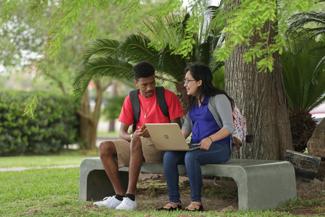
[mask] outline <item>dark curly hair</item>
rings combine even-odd
[[[150,62],[142,61],[133,66],[134,76],[135,79],[138,80],[140,78],[148,77],[154,75],[155,75],[155,69],[152,64],[148,63]]]

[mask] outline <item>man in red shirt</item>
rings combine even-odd
[[[134,121],[133,110],[129,94],[125,99],[119,118],[121,125],[119,135],[121,140],[107,141],[101,143],[99,149],[100,157],[108,177],[113,186],[116,195],[107,197],[102,201],[94,202],[95,205],[114,209],[125,210],[131,210],[135,209],[137,205],[135,199],[136,186],[143,160],[148,163],[161,163],[163,154],[154,147],[146,130],[144,124],[147,123],[162,123],[175,122],[180,124],[180,119],[183,115],[183,110],[180,101],[174,93],[164,88],[164,96],[168,108],[169,118],[164,115],[160,107],[156,96],[155,81],[155,69],[149,62],[140,62],[133,67],[135,78],[135,85],[138,90],[138,96],[140,107],[140,115],[136,124],[136,129],[132,134],[128,133],[129,126],[132,126]],[[129,166],[129,174],[128,187],[126,191],[122,186],[118,176],[118,167]]]

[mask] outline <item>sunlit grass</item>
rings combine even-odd
[[[159,212],[155,210],[152,204],[159,204],[160,201],[153,203],[156,198],[150,194],[142,199],[141,204],[141,211],[131,211],[133,212],[109,210],[104,208],[99,209],[93,206],[91,202],[79,201],[79,168],[70,168],[68,169],[34,169],[18,172],[0,172],[0,216],[56,216],[121,216],[125,217],[132,216],[161,217],[165,216],[180,217],[204,216],[208,217],[212,216],[239,217],[243,216],[248,217],[252,217],[259,216],[263,217],[286,216],[296,216],[292,214],[299,210],[314,210],[313,213],[325,213],[325,206],[323,198],[313,198],[305,200],[300,199],[292,200],[275,210],[257,211],[235,211],[219,212],[211,210],[201,213],[191,213],[183,211],[171,212]],[[79,165],[82,159],[91,156],[97,156],[97,151],[87,152],[82,153],[79,151],[64,152],[60,155],[37,156],[3,157],[0,158],[0,167],[25,167],[63,165]],[[220,198],[220,192],[213,192],[211,188],[210,194],[217,194]],[[312,216],[323,216],[321,214]]]
[[[63,152],[59,154],[35,156],[20,156],[4,157],[0,157],[0,168],[24,167],[43,167],[50,166],[71,165],[79,165],[83,159],[88,157],[91,156],[98,156],[97,152],[96,150],[89,152],[82,152],[78,150],[74,150],[76,151],[63,151]]]
[[[86,202],[78,200],[79,184],[79,168],[71,169],[52,169],[32,170],[20,172],[2,172],[0,175],[0,201],[1,207],[0,212],[0,216],[16,217],[17,216],[51,216],[55,217],[60,216],[126,216],[155,216],[159,217],[168,216],[177,217],[204,216],[208,217],[217,216],[237,217],[238,216],[252,217],[259,216],[263,217],[286,216],[295,216],[284,211],[280,212],[271,210],[265,211],[234,211],[224,212],[208,211],[201,213],[190,213],[185,211],[169,212],[161,212],[151,209],[131,212],[110,210],[103,208],[100,209],[93,206],[91,202]]]

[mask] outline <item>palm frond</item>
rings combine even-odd
[[[123,43],[121,46],[121,51],[128,61],[136,63],[137,62],[145,60],[150,62],[153,64],[157,64],[158,60],[158,53],[155,49],[150,47],[149,45],[150,41],[146,36],[138,34],[138,35],[134,34],[127,37],[127,38]]]
[[[162,17],[156,17],[152,20],[145,21],[144,23],[149,32],[149,36],[151,39],[151,44],[149,44],[159,50],[164,48],[168,46],[173,49],[178,48],[181,42],[184,37],[185,31],[185,26],[190,15],[183,14],[185,15],[180,14],[176,15],[171,13],[170,15]]]
[[[176,80],[178,81],[182,81],[183,79],[183,74],[184,69],[186,66],[186,59],[180,55],[174,54],[172,50],[167,47],[166,48],[162,50],[159,54],[159,61],[157,65],[156,66],[157,70],[165,73],[171,76]]]
[[[324,67],[325,61],[325,56],[323,56],[317,64],[314,71],[314,74],[321,71],[322,67]],[[315,79],[312,80],[315,81]]]
[[[172,50],[169,49],[168,46],[159,52],[154,48],[150,46],[150,42],[149,38],[143,35],[130,35],[125,41],[122,46],[121,50],[123,50],[125,56],[127,56],[128,61],[136,63],[137,62],[145,60],[151,62],[158,71],[163,72],[173,77],[177,80],[183,80],[183,74],[182,72],[186,64],[183,58],[179,55],[173,54]]]
[[[95,56],[108,56],[117,57],[119,53],[118,50],[119,50],[120,42],[115,40],[105,39],[97,39],[91,43],[89,47],[86,51],[83,58],[85,63],[89,61],[89,59]]]
[[[125,79],[133,80],[132,65],[127,62],[116,59],[109,57],[104,58],[100,57],[98,58],[92,59],[88,62],[84,64],[84,68],[76,78],[74,84],[74,92],[77,97],[80,97],[86,89],[90,81],[90,80],[106,76],[122,80]]]
[[[325,91],[325,78],[324,67],[318,69],[321,71],[315,71],[314,69],[322,58],[325,51],[325,49],[320,49],[321,44],[314,41],[301,41],[300,48],[296,53],[288,52],[284,52],[282,56],[282,61],[284,69],[284,73],[283,74],[285,90],[286,92],[290,110],[295,111],[310,111],[315,105],[319,104],[319,100],[322,100],[322,97]]]
[[[325,13],[323,12],[302,12],[304,13],[299,13],[294,15],[289,18],[289,24],[288,33],[292,35],[295,33],[300,33],[309,34],[313,37],[314,37],[320,34],[324,33],[325,27]],[[306,26],[307,24],[313,27],[307,27]],[[316,24],[316,28],[312,26],[315,26]]]

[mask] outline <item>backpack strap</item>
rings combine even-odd
[[[140,104],[138,96],[138,90],[132,90],[134,91],[130,91],[129,95],[132,107],[133,113],[133,124],[132,131],[134,132],[136,129],[136,124],[138,123],[140,115]]]
[[[169,118],[168,106],[167,105],[164,94],[164,88],[162,87],[156,87],[156,95],[159,106],[162,112],[165,116]]]
[[[138,96],[138,90],[134,90],[130,91],[129,95],[132,107],[133,113],[133,128],[132,126],[133,132],[136,130],[136,124],[138,123],[140,115],[140,104]],[[162,87],[156,87],[156,96],[158,104],[163,114],[167,117],[169,117],[168,107],[165,99],[164,92],[164,88]]]
[[[214,97],[210,97],[208,105],[208,108],[214,118],[216,122],[219,126],[220,127],[224,126],[223,125],[222,120],[219,114],[216,106],[217,100],[217,96],[212,96]],[[233,143],[232,134],[231,137],[231,141],[229,146],[230,148],[230,154],[232,151],[232,147]]]

